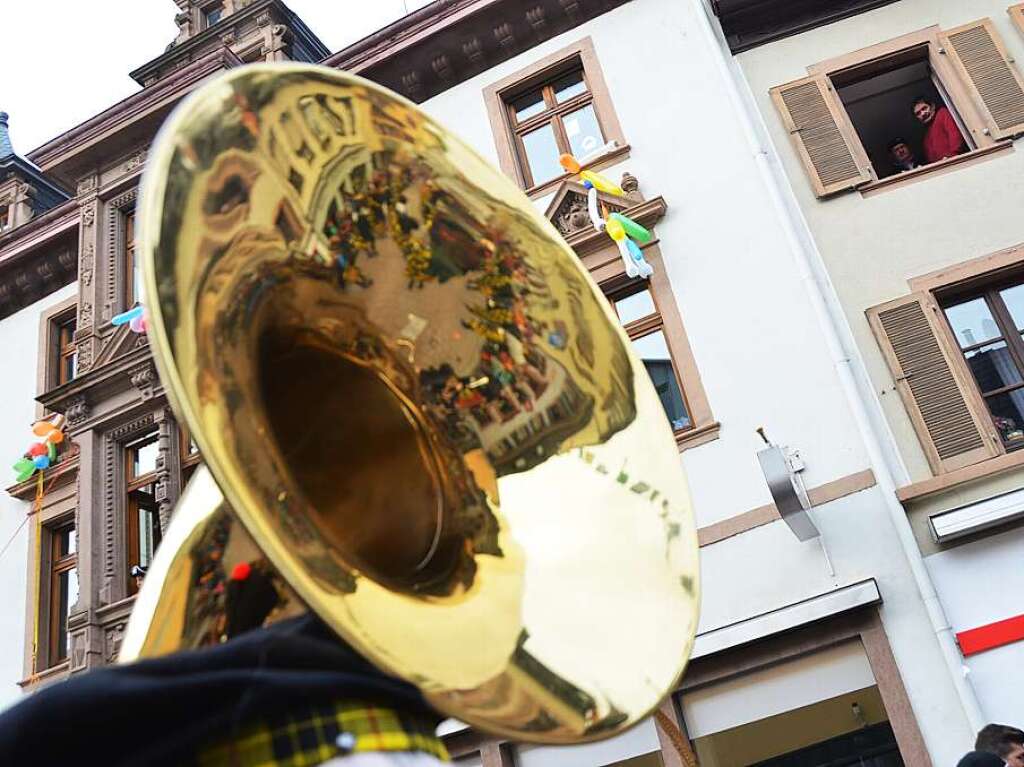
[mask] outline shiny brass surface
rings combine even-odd
[[[171,115],[149,155],[138,216],[152,350],[175,409],[191,430],[207,465],[184,496],[144,584],[123,646],[122,661],[222,640],[223,581],[235,562],[253,560],[271,576],[281,600],[268,620],[307,605],[374,664],[417,685],[439,710],[493,733],[522,741],[570,743],[609,737],[645,717],[675,685],[692,648],[699,602],[696,531],[676,444],[653,386],[606,302],[561,237],[521,192],[457,138],[408,101],[354,76],[304,64],[242,66],[200,88]]]

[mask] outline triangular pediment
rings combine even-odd
[[[92,367],[97,368],[133,351],[147,343],[146,335],[132,332],[128,324],[117,327],[107,338],[101,350],[94,360]]]
[[[573,235],[593,229],[587,209],[588,190],[578,181],[566,180],[557,189],[545,212],[546,216],[560,233],[567,239]],[[598,191],[599,206],[605,208],[610,212],[622,212],[631,205],[633,201]]]

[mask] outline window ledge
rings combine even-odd
[[[708,443],[718,438],[720,434],[721,424],[717,421],[704,425],[675,433],[675,438],[680,452]]]
[[[1019,450],[1012,453],[1004,454],[949,472],[899,488],[896,492],[897,498],[904,504],[911,503],[967,482],[988,478],[1003,472],[1024,467],[1024,450]]]
[[[623,160],[627,159],[631,148],[629,144],[623,144],[616,147],[594,158],[582,165],[580,169],[597,171]],[[576,174],[566,173],[528,188],[524,191],[532,200],[541,197],[557,188],[564,181],[571,178]]]
[[[56,677],[65,677],[69,670],[69,661],[65,660],[60,663],[31,675],[22,680],[17,683],[20,687],[27,690],[32,688],[37,684],[53,680]]]
[[[928,165],[871,182],[858,188],[863,197],[869,197],[882,192],[901,187],[917,182],[925,178],[946,173],[961,166],[972,165],[996,155],[1012,151],[1013,147],[1012,141],[1001,141],[990,146],[978,149]]]

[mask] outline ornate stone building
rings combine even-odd
[[[729,18],[734,3],[693,0],[438,0],[334,54],[279,0],[177,0],[179,33],[164,53],[132,72],[141,90],[21,158],[14,154],[0,118],[0,347],[24,350],[0,391],[12,405],[0,414],[0,443],[14,459],[27,442],[33,417],[64,413],[71,442],[44,476],[10,487],[0,515],[0,535],[13,534],[16,555],[0,562],[17,615],[0,611],[0,675],[26,690],[108,663],[115,657],[135,597],[137,568],[146,568],[198,456],[168,406],[144,338],[110,322],[140,299],[133,239],[135,201],[148,147],[170,109],[203,80],[246,62],[297,60],[346,69],[402,93],[447,125],[518,183],[567,240],[609,300],[657,387],[690,479],[702,547],[704,603],[694,660],[679,688],[657,715],[613,742],[560,751],[502,743],[450,722],[445,735],[460,764],[492,767],[709,766],[801,764],[829,753],[916,765],[951,762],[968,746],[973,722],[970,692],[954,674],[937,609],[892,486],[890,434],[877,428],[878,407],[855,349],[842,348],[824,306],[835,299],[829,283],[812,275],[813,237],[793,210],[745,103],[745,87],[713,9]],[[654,235],[642,252],[655,271],[649,280],[629,280],[614,243],[588,225],[585,192],[554,160],[568,151],[620,181],[627,195],[601,200],[647,227]],[[757,463],[758,428],[801,451],[790,466],[806,486],[819,536],[798,541],[775,507]]]

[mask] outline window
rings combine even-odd
[[[180,443],[181,467],[181,487],[185,487],[195,470],[202,460],[198,447],[185,426],[179,427]]]
[[[643,361],[651,378],[673,430],[678,433],[692,428],[693,424],[666,341],[664,323],[649,289],[645,284],[630,286],[627,290],[609,295],[609,299],[636,352]]]
[[[219,22],[223,16],[223,5],[218,3],[218,4],[204,8],[202,12],[203,20],[203,29],[208,28]]]
[[[67,660],[69,645],[67,627],[70,611],[78,598],[77,556],[75,529],[73,523],[66,523],[56,527],[48,528],[50,548],[48,630],[48,668]]]
[[[10,206],[7,204],[0,204],[0,232],[4,231],[10,227]]]
[[[54,374],[52,384],[61,385],[73,380],[76,374],[77,354],[74,339],[76,327],[76,317],[75,310],[56,317],[53,321],[53,339],[51,355],[51,363]]]
[[[1007,452],[1024,446],[1024,301],[1024,280],[1018,278],[1016,282],[991,287],[978,294],[964,296],[944,303],[944,313],[992,419],[998,434]]]
[[[503,172],[515,179],[533,196],[549,191],[567,175],[558,162],[560,154],[571,153],[589,167],[624,156],[628,151],[601,72],[591,40],[586,38],[485,89],[484,94]]]
[[[519,165],[527,185],[533,186],[564,174],[559,162],[559,156],[567,152],[581,159],[604,146],[605,141],[581,64],[574,62],[573,68],[563,74],[531,87],[525,93],[505,101],[515,138]]]
[[[140,302],[143,293],[142,284],[141,265],[137,262],[135,250],[135,210],[128,210],[123,215],[123,224],[124,238],[123,243],[124,306],[129,308]]]
[[[161,539],[161,530],[155,493],[157,477],[156,464],[159,451],[157,433],[151,433],[130,443],[125,447],[126,469],[126,492],[127,567],[129,575],[136,565],[147,568]],[[136,587],[134,578],[129,578],[129,592],[134,593]]]
[[[818,198],[855,188],[870,189],[888,186],[898,179],[918,177],[928,169],[948,165],[1001,147],[1000,141],[1024,132],[1024,81],[1012,64],[991,21],[986,19],[948,30],[932,27],[809,67],[810,76],[772,89],[771,94]]]

